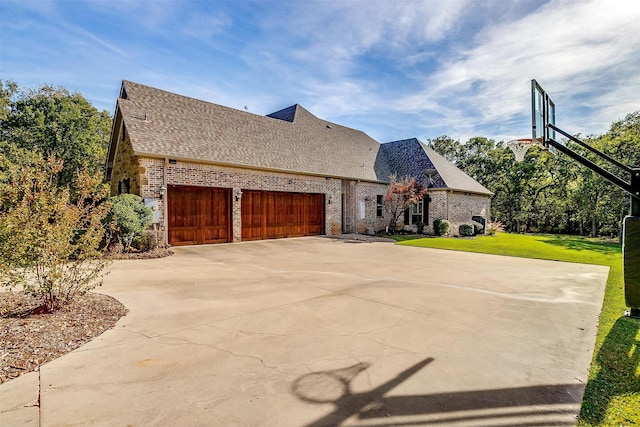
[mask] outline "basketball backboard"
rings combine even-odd
[[[555,105],[549,96],[534,78],[531,82],[531,95],[532,117],[532,140],[537,141],[550,151],[555,154],[555,148],[549,146],[547,142],[550,139],[555,140],[555,131],[547,126],[551,124],[555,125]]]

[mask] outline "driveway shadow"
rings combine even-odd
[[[309,424],[308,427],[336,426],[354,417],[368,426],[380,426],[424,425],[435,422],[448,424],[459,423],[471,424],[480,422],[484,425],[504,425],[515,420],[516,425],[575,425],[575,415],[580,404],[585,386],[578,384],[544,385],[537,386],[401,396],[386,394],[435,360],[426,358],[405,370],[387,382],[368,392],[352,393],[350,382],[361,372],[369,368],[369,364],[361,363],[335,370],[310,373],[298,378],[292,386],[292,392],[298,399],[310,403],[323,404],[332,403],[335,409],[329,414]]]
[[[615,397],[626,394],[640,393],[640,376],[639,372],[640,362],[640,320],[627,317],[620,317],[615,323],[597,354],[596,359],[600,365],[600,369],[596,377],[588,381],[585,393],[585,403],[582,408],[581,419],[593,425],[600,425],[604,420],[609,402]],[[591,402],[594,401],[601,403],[595,407]]]
[[[590,241],[584,238],[569,236],[554,236],[553,240],[539,239],[541,242],[555,246],[563,247],[564,248],[578,251],[583,250],[593,251],[605,255],[609,255],[622,254],[622,248],[620,243],[610,243]]]

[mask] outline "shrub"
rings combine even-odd
[[[475,221],[471,223],[474,229],[474,235],[483,234],[484,234],[484,225],[478,222]]]
[[[436,219],[434,222],[434,231],[436,235],[441,236],[446,235],[449,231],[450,227],[450,223],[448,220],[444,219]]]
[[[459,227],[459,234],[462,236],[473,236],[474,234],[474,227],[470,224],[461,224]]]
[[[416,222],[417,233],[421,235],[425,226],[425,223],[421,221],[417,221],[419,222]]]
[[[91,176],[85,171],[77,172],[74,181],[66,186],[57,187],[56,183],[62,170],[62,162],[51,157],[46,160],[38,154],[30,155],[26,152],[5,147],[6,151],[0,157],[0,285],[10,289],[18,287],[26,294],[36,297],[40,302],[42,311],[55,311],[72,300],[74,296],[92,289],[101,284],[105,268],[109,262],[100,247],[105,231],[103,223],[108,208],[104,202],[106,190],[99,175]]]
[[[137,247],[140,251],[147,252],[153,251],[159,248],[164,247],[164,239],[163,232],[158,230],[145,230],[139,238]]]
[[[114,227],[113,232],[118,242],[122,245],[125,252],[129,250],[134,239],[142,235],[143,231],[152,223],[152,210],[144,205],[141,197],[133,194],[123,194],[109,198],[110,211],[107,219],[108,223],[112,223]]]
[[[488,224],[487,229],[487,233],[492,236],[496,235],[499,232],[504,232],[504,226],[500,221],[496,220]]]

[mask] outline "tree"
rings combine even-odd
[[[458,140],[454,140],[446,135],[443,135],[438,137],[428,140],[428,144],[431,148],[451,162],[457,164],[461,157],[465,157],[466,155],[464,146]]]
[[[398,179],[396,175],[390,175],[390,183],[387,192],[384,197],[383,204],[385,211],[389,217],[389,230],[392,232],[396,230],[398,220],[404,211],[421,200],[427,192],[427,188],[423,188],[417,182],[415,178],[406,177]]]
[[[76,170],[86,169],[89,174],[102,173],[105,161],[111,129],[112,120],[107,111],[98,112],[80,93],[71,93],[65,88],[45,85],[37,89],[20,90],[14,82],[0,83],[0,106],[3,110],[0,114],[0,140],[11,142],[24,149],[40,152],[45,158],[50,154],[63,161],[63,168],[57,176],[58,185],[65,186],[75,181]]]
[[[544,232],[618,235],[622,219],[629,211],[629,197],[625,192],[593,172],[563,154],[552,155],[537,145],[527,151],[525,162],[517,163],[509,149],[503,143],[476,136],[463,144],[444,135],[428,141],[431,147],[494,193],[492,201],[492,218],[501,220],[509,231],[540,231]],[[582,139],[587,143],[630,166],[640,166],[640,111],[629,114],[622,120],[614,122],[605,134]],[[566,145],[628,181],[629,175],[617,170],[590,152],[569,141]]]
[[[99,175],[90,175],[85,169],[76,172],[72,185],[62,186],[58,185],[63,163],[51,155],[45,159],[41,154],[30,152],[3,141],[0,145],[0,285],[12,288],[17,287],[41,300],[41,311],[53,311],[70,302],[76,294],[86,292],[100,284],[108,261],[101,250],[104,233],[103,221],[107,212],[107,205],[103,202],[108,192]]]

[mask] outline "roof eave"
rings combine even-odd
[[[134,151],[132,155],[139,157],[143,157],[159,159],[169,159],[178,161],[191,163],[213,165],[243,169],[247,169],[259,171],[282,173],[293,175],[299,175],[337,179],[343,179],[364,182],[388,185],[386,182],[358,177],[350,177],[337,175],[316,173],[317,172],[307,172],[288,169],[271,168],[267,167],[244,164],[239,164],[224,162],[209,161],[201,159],[195,159],[191,158],[138,151]]]
[[[490,197],[494,195],[494,193],[489,191],[486,192],[474,190],[460,188],[448,187],[439,187],[437,188],[429,188],[429,191],[443,190],[444,191],[452,191],[461,192],[479,195],[486,196]]]

